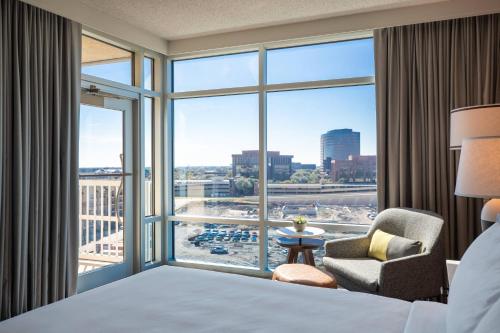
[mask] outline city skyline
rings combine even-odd
[[[192,167],[229,167],[234,166],[234,159],[235,155],[241,155],[241,153],[250,152],[252,153],[260,151],[257,149],[245,149],[240,152],[236,152],[231,154],[232,158],[232,162],[228,165],[197,165]],[[349,128],[340,128],[338,129],[332,129],[321,135],[321,139],[327,134],[332,132],[341,131],[349,131],[353,133],[360,134],[359,132],[355,132]],[[117,168],[117,166],[84,166],[80,165],[80,169],[105,168]],[[304,163],[303,161],[294,160],[292,164],[316,165],[317,167],[321,167],[321,163]],[[278,153],[276,154],[280,155],[281,151],[277,150],[268,150],[268,155]],[[88,149],[93,144],[89,144],[82,140],[84,142],[83,147]],[[189,165],[177,165],[176,168],[181,168],[190,167]],[[363,156],[365,155],[360,153],[358,154],[348,154],[348,156]],[[324,149],[323,144],[324,143],[320,143],[320,147],[321,151]],[[293,161],[294,155],[292,154],[288,154]],[[121,144],[121,140],[116,140],[116,144]],[[96,142],[94,139],[89,142],[95,144]],[[146,145],[146,150],[151,147]],[[320,158],[320,162],[324,162],[325,161]],[[151,158],[150,156],[145,159],[149,160]],[[347,160],[349,158],[342,158],[343,160]],[[98,109],[92,107],[89,109]],[[119,132],[119,129],[114,131]],[[375,155],[373,154],[366,154],[369,155]]]
[[[81,154],[85,155],[90,153],[88,151],[95,143],[102,142],[98,136],[93,135],[89,137],[83,137],[81,141]],[[233,160],[229,164],[225,165],[221,164],[213,165],[176,165],[176,168],[195,167],[229,167],[233,166],[234,156],[240,154],[240,152],[236,152],[231,154]],[[120,131],[119,126],[115,126],[114,129],[115,134],[113,139],[108,142],[119,146],[123,143],[118,139],[116,134],[121,134]],[[309,163],[302,161],[294,160],[294,154],[285,154],[291,156],[293,163],[315,165],[319,167],[325,162],[320,157],[320,163]],[[115,158],[113,153],[109,154],[109,152],[113,151],[113,147],[104,151],[108,161],[115,161],[110,164],[119,163],[117,158]],[[81,169],[104,168],[120,168],[116,165],[102,166],[99,165],[89,166],[79,164]],[[341,129],[332,129],[321,135],[320,138],[322,138],[327,134],[332,132],[348,130],[359,135],[359,132],[355,132],[350,129],[343,128]],[[241,153],[248,152],[259,152],[258,148],[256,149],[246,149],[241,151]],[[268,150],[268,154],[276,153],[280,154],[282,151]],[[98,111],[93,109],[99,109],[90,107],[85,113],[92,113],[88,111]],[[374,154],[360,154],[348,154],[353,156],[366,155],[376,155]],[[324,150],[323,144],[320,139],[320,150]],[[151,157],[150,155],[146,157],[146,161],[151,161]],[[83,116],[83,120],[90,115]],[[121,125],[121,123],[117,121],[116,123]],[[95,129],[96,124],[92,125]],[[145,149],[150,148],[150,145]],[[344,158],[345,161],[348,158]],[[88,140],[91,142],[86,142]]]

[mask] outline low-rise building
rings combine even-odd
[[[232,154],[232,167],[233,177],[244,177],[259,178],[259,150],[246,150],[239,154]],[[288,180],[292,174],[292,161],[293,155],[281,155],[279,151],[268,151],[267,155],[268,161],[268,177],[273,180]]]
[[[335,182],[351,182],[376,183],[376,156],[374,155],[351,156],[346,160],[331,160],[331,166],[330,177]]]
[[[316,164],[307,164],[298,162],[296,163],[292,163],[292,171],[303,170],[316,170],[317,167]]]
[[[230,195],[230,180],[176,180],[174,183],[174,195],[177,197],[226,197]]]

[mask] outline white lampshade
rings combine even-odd
[[[463,139],[467,138],[490,137],[500,137],[500,104],[492,104],[490,105],[483,105],[460,108],[451,111],[450,128],[450,150],[461,149]]]
[[[476,138],[467,138],[463,140],[456,183],[455,194],[459,196],[483,198],[500,198],[500,136],[498,137]]]

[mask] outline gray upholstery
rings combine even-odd
[[[357,258],[351,259],[339,258],[335,259],[327,257],[324,258],[324,265],[330,272],[336,272],[335,275],[337,282],[342,286],[351,283],[354,285],[349,289],[357,291],[361,291],[366,290],[375,293],[378,287],[378,282],[381,269],[381,262],[375,259],[369,258]]]
[[[367,292],[408,300],[412,300],[438,296],[445,285],[445,262],[442,238],[443,219],[437,215],[429,212],[411,209],[392,208],[383,211],[376,218],[368,233],[364,236],[354,238],[329,241],[325,243],[326,255],[323,259],[325,268],[336,276],[338,283],[346,289]],[[422,252],[416,255],[390,260],[383,262],[367,257],[371,237],[376,230],[381,230],[388,233],[422,242]]]

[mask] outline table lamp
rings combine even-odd
[[[498,214],[500,214],[500,104],[492,104],[455,109],[451,112],[450,135],[450,150],[461,149],[455,195],[488,199],[481,212],[481,224],[483,231],[495,222]]]

